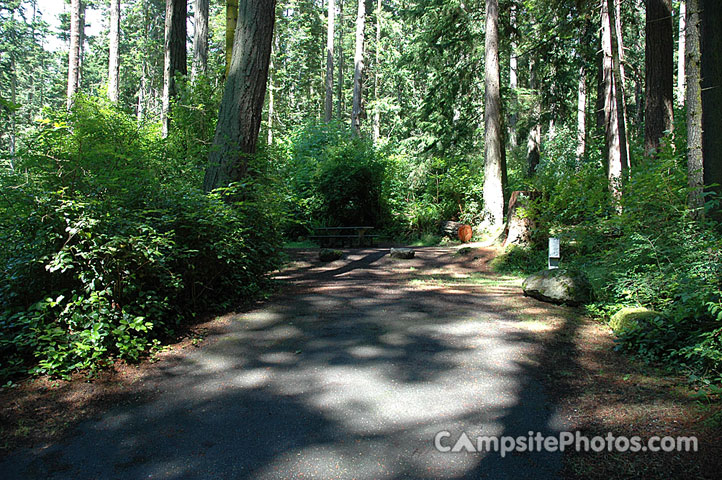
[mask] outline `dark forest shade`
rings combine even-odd
[[[237,26],[235,31],[232,59],[220,108],[218,121],[203,186],[206,192],[239,180],[246,174],[248,158],[255,153],[259,132],[268,76],[275,15],[275,0],[248,0],[240,3]]]

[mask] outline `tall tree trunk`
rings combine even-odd
[[[722,44],[722,4],[717,0],[701,0],[700,18],[701,22],[701,81],[703,146],[704,182],[706,186],[717,185],[709,188],[718,194],[722,193]],[[722,221],[722,210],[718,207],[710,213],[714,219]]]
[[[274,91],[275,90],[274,77],[275,68],[274,63],[275,52],[277,51],[277,46],[278,36],[274,31],[269,62],[269,70],[268,93],[269,99],[268,106],[267,129],[267,144],[272,146],[273,140],[273,122],[275,106]]]
[[[702,100],[701,85],[701,59],[700,30],[701,26],[700,17],[699,0],[688,0],[685,36],[687,125],[687,162],[689,194],[689,204],[695,215],[700,216],[704,213],[702,209],[704,203],[703,194],[704,177],[703,162]]]
[[[362,110],[362,94],[364,67],[364,40],[365,18],[365,0],[358,0],[358,9],[356,25],[354,67],[353,100],[351,122],[353,131],[356,135],[360,135],[360,130]]]
[[[619,116],[619,120],[622,124],[619,128],[623,135],[624,156],[629,167],[629,141],[627,121],[629,117],[627,113],[627,75],[625,74],[624,59],[624,39],[622,27],[622,0],[610,0],[610,17],[613,21],[611,26],[612,30],[612,41],[613,53],[612,57],[616,85]],[[613,1],[615,10],[611,10],[612,6]]]
[[[241,179],[245,176],[249,159],[256,151],[269,70],[271,48],[275,18],[275,0],[245,0],[240,4],[238,24],[235,33],[231,66],[225,86],[213,143],[209,156],[209,164],[205,175],[203,187],[206,192]]]
[[[485,55],[485,105],[484,109],[485,129],[485,153],[483,195],[484,207],[484,218],[492,230],[503,225],[504,207],[504,194],[505,164],[502,125],[501,117],[502,111],[500,91],[499,49],[498,17],[499,13],[498,0],[486,0]]]
[[[625,60],[621,8],[621,4],[623,0],[612,0],[615,6],[613,15],[614,21],[612,27],[614,35],[612,41],[616,44],[615,51],[616,53],[614,61],[614,65],[617,84],[619,85],[618,91],[619,111],[621,114],[621,120],[623,123],[625,156],[629,165],[630,152],[629,139],[626,133],[629,131],[628,124],[628,117],[626,97],[627,87],[627,83],[625,71]]]
[[[517,46],[515,40],[515,33],[512,33],[512,38],[510,44],[509,73],[510,82],[509,82],[512,98],[516,100],[516,90],[518,87],[518,59],[516,50]],[[512,147],[516,147],[518,142],[516,126],[517,122],[516,102],[515,100],[514,110],[509,119],[509,142]],[[510,12],[510,22],[512,30],[516,30],[516,6],[512,5]]]
[[[120,71],[119,48],[120,26],[120,0],[111,0],[110,7],[109,53],[108,96],[112,102],[117,103],[119,99],[119,83]]]
[[[187,19],[187,0],[166,0],[165,37],[164,74],[161,120],[163,138],[168,135],[170,119],[169,119],[171,99],[176,96],[175,77],[176,73],[187,74],[187,56],[186,45],[187,29],[186,25]]]
[[[143,123],[145,114],[146,91],[147,85],[146,74],[146,70],[147,66],[144,60],[141,69],[141,74],[138,91],[137,118],[137,122],[139,125]]]
[[[86,24],[85,20],[86,8],[85,1],[81,0],[80,15],[79,45],[78,64],[78,89],[80,89],[82,82],[84,60],[85,46],[85,28]]]
[[[635,103],[637,111],[636,112],[636,126],[635,133],[638,135],[642,135],[642,130],[644,123],[644,117],[643,94],[643,83],[640,78],[635,83]]]
[[[195,24],[193,43],[193,53],[192,76],[194,80],[200,75],[205,75],[207,71],[208,57],[209,16],[209,0],[195,0],[194,8]]]
[[[527,176],[532,177],[535,173],[540,161],[541,137],[541,126],[540,121],[541,107],[539,102],[536,98],[533,109],[534,122],[529,131],[527,141]],[[537,87],[536,72],[537,67],[534,59],[529,59],[529,88],[538,96],[536,91]]]
[[[607,84],[607,72],[606,67],[607,57],[603,48],[598,51],[597,58],[597,63],[596,67],[597,71],[597,91],[595,111],[596,125],[597,129],[601,130],[605,128],[606,122],[606,106],[607,94],[606,90]],[[604,39],[603,27],[599,32],[599,39],[600,45],[603,45]]]
[[[70,43],[68,65],[67,100],[67,108],[70,109],[72,105],[73,99],[78,90],[79,82],[79,78],[81,39],[81,0],[71,0],[70,33]]]
[[[343,113],[345,110],[344,94],[343,90],[344,70],[343,37],[343,12],[344,0],[339,0],[339,11],[338,34],[338,69],[337,92],[337,118],[340,122],[343,117]]]
[[[607,158],[607,170],[610,190],[614,198],[618,201],[622,195],[621,184],[622,178],[628,168],[626,150],[626,135],[624,129],[623,112],[620,99],[622,95],[617,63],[618,59],[618,52],[616,42],[615,20],[612,18],[614,10],[612,0],[602,0],[601,5],[602,38],[603,66],[604,102],[604,118]]]
[[[327,34],[326,57],[325,97],[325,121],[328,122],[331,120],[333,111],[333,93],[334,85],[333,80],[334,60],[334,46],[335,34],[334,30],[335,14],[335,4],[334,0],[328,0],[328,17]]]
[[[9,145],[10,167],[14,172],[16,150],[16,118],[17,112],[14,106],[17,104],[17,78],[15,54],[11,52],[10,57],[11,102],[13,105],[10,115],[10,134],[9,139],[10,143]]]
[[[685,71],[686,41],[685,37],[686,33],[686,4],[685,0],[680,1],[679,17],[678,44],[677,83],[677,96],[678,104],[682,107],[685,103],[685,82],[686,76]]]
[[[232,58],[232,53],[235,35],[234,34],[237,24],[239,8],[239,0],[226,0],[226,16],[225,39],[225,46],[226,62],[225,75],[228,76]]]
[[[673,52],[673,32],[671,0],[647,0],[646,5],[645,77],[646,87],[645,120],[645,153],[653,156],[659,147],[660,141],[666,131],[671,131],[673,126],[674,91],[673,82],[674,71]]]
[[[583,61],[579,70],[577,116],[577,140],[576,157],[577,165],[580,165],[584,158],[586,150],[586,102],[587,98],[586,77],[586,69]]]
[[[32,122],[33,118],[34,96],[34,91],[36,87],[35,80],[35,72],[32,68],[28,75],[29,87],[27,97],[27,102],[30,107],[27,111],[28,117],[28,121]],[[31,40],[34,46],[36,43],[36,27],[37,5],[37,0],[32,3],[31,30]]]
[[[380,62],[381,40],[381,0],[377,0],[376,13],[376,33],[375,56],[374,89],[374,97],[375,103],[373,125],[373,138],[374,144],[377,144],[380,137],[380,114],[379,91],[379,78],[381,73]]]
[[[150,95],[147,78],[149,66],[148,60],[145,56],[141,56],[141,74],[138,89],[137,120],[138,125],[142,124],[145,119],[145,112],[148,107],[148,98]],[[143,15],[143,40],[146,44],[150,44],[150,18],[147,0],[141,0],[141,7]]]

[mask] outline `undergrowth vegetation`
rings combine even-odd
[[[71,113],[48,111],[36,131],[27,140],[27,148],[18,155],[14,170],[0,174],[0,244],[0,375],[6,377],[25,372],[66,375],[78,369],[93,370],[118,357],[134,361],[193,317],[235,306],[239,301],[252,299],[264,291],[265,274],[278,265],[278,212],[267,160],[260,155],[252,166],[255,172],[246,183],[207,195],[200,190],[202,169],[177,156],[178,143],[162,141],[153,128],[137,127],[135,119],[96,99],[78,98]]]
[[[440,221],[452,219],[473,222],[480,219],[482,191],[482,179],[479,165],[472,165],[467,159],[432,156],[415,157],[387,146],[375,147],[369,139],[353,136],[348,126],[333,123],[316,123],[310,122],[280,142],[276,153],[282,160],[280,174],[283,180],[288,216],[285,231],[293,239],[305,235],[318,225],[329,225],[333,226],[366,224],[381,228],[392,237],[419,238],[425,234],[437,234]]]
[[[373,225],[391,237],[421,246],[439,242],[439,222],[452,219],[478,225],[482,208],[482,168],[467,158],[411,154],[352,135],[347,127],[333,123],[309,123],[265,148],[251,161],[246,181],[208,195],[199,190],[215,121],[208,111],[218,102],[218,91],[181,83],[171,137],[161,140],[156,124],[138,126],[136,119],[98,99],[79,97],[71,113],[47,111],[36,128],[28,133],[13,166],[0,174],[0,323],[0,376],[7,377],[27,372],[66,375],[77,370],[94,370],[119,357],[133,362],[198,315],[224,310],[262,294],[267,287],[266,273],[279,266],[280,243],[305,239],[316,226]],[[561,238],[564,265],[584,273],[593,287],[595,302],[587,307],[591,314],[607,319],[622,308],[643,306],[658,313],[620,332],[620,347],[653,361],[683,369],[706,383],[722,378],[721,234],[719,224],[688,211],[684,137],[668,142],[656,158],[636,162],[623,185],[624,195],[617,206],[611,197],[599,145],[590,144],[588,159],[576,160],[573,135],[560,135],[546,143],[537,172],[529,177],[520,147],[510,152],[510,190],[534,190],[540,193],[525,209],[536,225],[534,246],[512,248],[494,261],[496,270],[522,275],[545,268],[547,236]],[[715,207],[715,199],[708,197],[708,208]]]
[[[595,302],[587,307],[589,312],[606,320],[625,306],[642,306],[660,313],[631,326],[619,335],[619,347],[632,352],[647,360],[686,372],[693,380],[711,384],[722,380],[722,269],[720,224],[708,218],[701,221],[688,210],[688,194],[684,138],[676,138],[677,146],[667,140],[657,157],[637,161],[623,186],[624,194],[618,207],[613,203],[602,162],[593,157],[586,162],[576,165],[563,144],[548,146],[535,177],[524,187],[538,190],[542,195],[527,208],[540,231],[560,238],[562,242],[562,263],[585,274],[593,285]],[[528,247],[513,247],[495,263],[498,271],[528,274],[546,267],[546,243]],[[707,196],[707,209],[716,207],[716,199]]]

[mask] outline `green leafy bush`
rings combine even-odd
[[[718,223],[693,219],[688,210],[685,149],[678,138],[676,148],[667,140],[654,159],[638,156],[630,175],[623,183],[623,196],[619,209],[615,208],[608,190],[605,171],[598,158],[577,165],[562,145],[549,147],[557,150],[555,159],[543,158],[536,176],[530,183],[543,194],[528,210],[540,228],[562,239],[562,263],[586,273],[591,282],[598,302],[589,309],[607,318],[624,307],[644,307],[660,313],[646,317],[619,334],[620,347],[636,353],[646,359],[687,368],[714,378],[722,378],[721,320],[720,309],[722,277],[721,237]],[[535,251],[545,253],[546,245],[538,245],[529,249],[513,249],[497,261],[499,270],[526,272],[525,266],[532,265]]]
[[[438,233],[439,223],[444,220],[457,219],[470,223],[477,222],[481,213],[482,185],[480,177],[473,172],[481,171],[466,160],[437,157],[414,158],[394,152],[389,146],[377,148],[367,139],[355,137],[347,127],[333,123],[310,123],[281,142],[286,159],[280,173],[285,180],[288,211],[286,234],[292,238],[306,234],[314,225],[323,224],[341,225],[366,223],[382,228],[394,236],[417,236],[427,233]]]
[[[152,132],[140,131],[132,119],[97,100],[79,99],[72,113],[50,115],[29,142],[30,149],[21,155],[16,174],[0,176],[3,195],[0,204],[0,240],[5,247],[0,255],[0,374],[4,376],[26,371],[64,375],[79,369],[95,369],[115,357],[137,360],[149,347],[197,314],[221,310],[255,297],[263,290],[265,274],[278,265],[277,202],[269,194],[275,188],[265,175],[267,161],[259,157],[251,168],[257,173],[246,182],[208,195],[189,182],[157,167],[168,157],[163,144]]]

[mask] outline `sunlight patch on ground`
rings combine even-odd
[[[522,278],[508,276],[500,277],[484,275],[462,274],[441,275],[437,274],[431,274],[416,277],[409,280],[408,283],[411,285],[441,285],[448,286],[467,285],[490,286],[520,287],[522,282]]]

